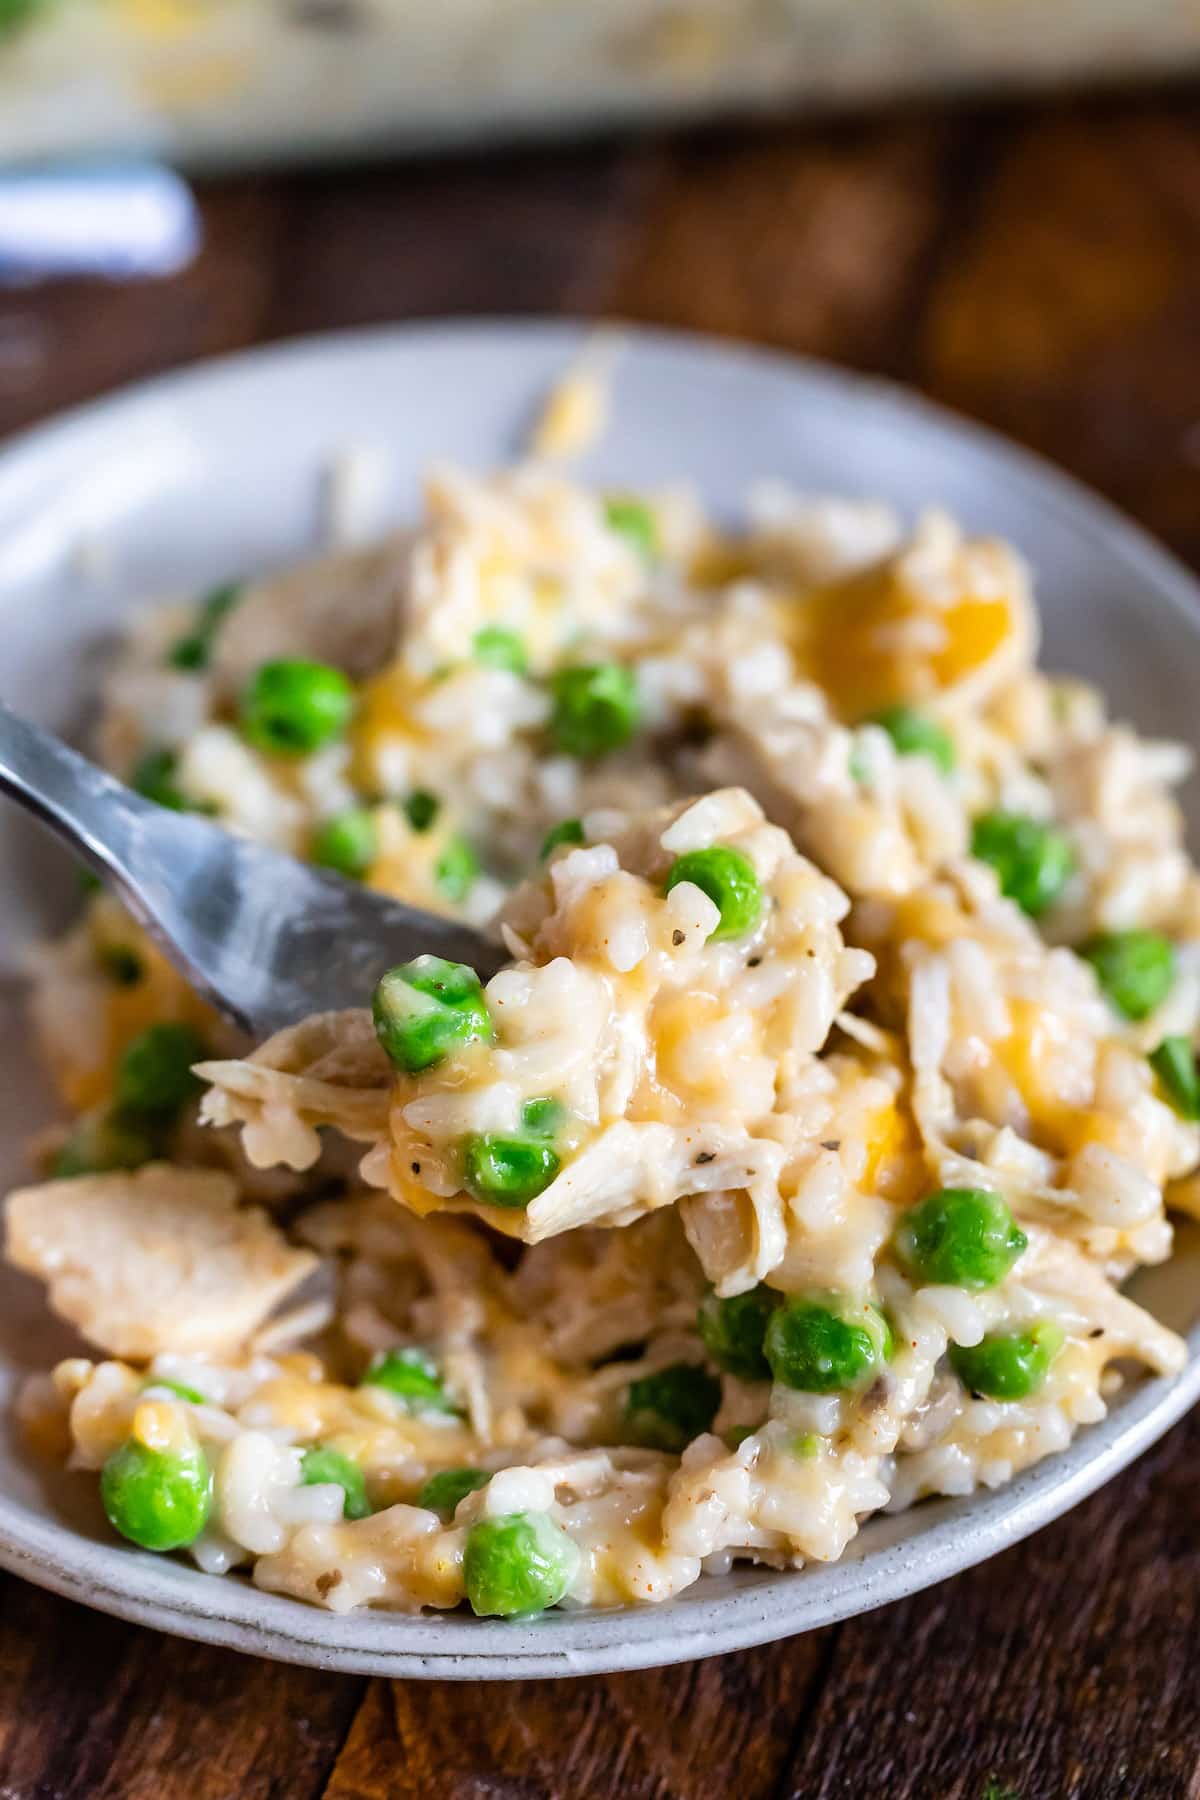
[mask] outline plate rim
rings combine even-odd
[[[1002,1488],[936,1504],[939,1516],[912,1541],[867,1551],[862,1558],[796,1571],[750,1573],[729,1591],[691,1594],[659,1607],[559,1613],[525,1624],[369,1611],[335,1614],[234,1581],[221,1583],[197,1570],[94,1541],[52,1517],[40,1518],[0,1492],[0,1568],[113,1616],[203,1642],[284,1661],[371,1675],[468,1680],[560,1677],[664,1666],[782,1639],[906,1597],[985,1560],[1054,1520],[1117,1475],[1200,1399],[1200,1320],[1188,1335],[1190,1360],[1177,1378],[1143,1380],[1120,1408]],[[871,408],[898,427],[915,417],[955,439],[1009,488],[1020,487],[1084,539],[1118,554],[1186,624],[1200,652],[1200,583],[1182,562],[1111,502],[1035,452],[899,383],[744,341],[632,322],[491,315],[446,319],[431,318],[300,336],[204,359],[109,391],[8,437],[0,446],[0,517],[12,486],[47,470],[97,428],[107,430],[149,405],[188,401],[191,394],[275,368],[303,377],[304,367],[351,355],[411,351],[424,341],[508,340],[521,350],[553,351],[564,363],[601,328],[653,354],[688,357],[736,371],[738,366]],[[839,1584],[837,1570],[859,1572]]]

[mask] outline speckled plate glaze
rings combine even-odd
[[[0,690],[13,704],[64,729],[79,725],[103,642],[141,594],[195,589],[317,548],[333,459],[363,449],[373,480],[358,496],[378,528],[415,510],[421,468],[441,456],[487,466],[515,455],[540,399],[583,342],[581,329],[557,323],[427,324],[309,341],[204,366],[99,403],[12,443],[0,456]],[[38,1469],[6,1429],[0,1442],[0,1564],[37,1583],[121,1617],[241,1651],[342,1670],[461,1679],[558,1676],[662,1665],[785,1637],[911,1594],[999,1551],[1064,1512],[1117,1473],[1192,1405],[1200,1388],[1200,1235],[1184,1232],[1174,1264],[1138,1278],[1137,1294],[1191,1338],[1194,1360],[1178,1379],[1131,1385],[1100,1424],[1002,1490],[869,1522],[843,1562],[785,1574],[751,1570],[702,1582],[666,1605],[625,1612],[555,1612],[528,1624],[368,1612],[336,1616],[113,1543],[97,1510],[90,1481]],[[617,486],[688,479],[718,511],[733,515],[749,481],[772,474],[814,490],[886,496],[910,513],[933,501],[1014,541],[1036,568],[1047,664],[1096,680],[1142,729],[1196,740],[1200,661],[1200,588],[1181,567],[1100,501],[1039,461],[899,390],[822,367],[687,337],[631,330],[615,371],[612,425],[581,471]],[[21,1143],[48,1110],[19,1010],[22,948],[69,916],[75,885],[60,856],[8,812],[0,816],[0,1056],[0,1175],[21,1178]],[[0,1409],[22,1376],[70,1347],[29,1282],[5,1273],[0,1290]]]

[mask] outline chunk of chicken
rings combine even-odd
[[[168,1349],[180,1355],[235,1350],[317,1265],[313,1253],[289,1245],[260,1209],[239,1206],[236,1183],[224,1172],[151,1163],[139,1170],[54,1181],[12,1192],[6,1205],[6,1254],[10,1262],[46,1282],[51,1307],[102,1350],[125,1359],[146,1360]]]

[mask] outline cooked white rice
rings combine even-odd
[[[785,1567],[837,1558],[871,1512],[1001,1484],[1099,1418],[1132,1365],[1177,1372],[1183,1344],[1118,1290],[1133,1269],[1171,1255],[1170,1207],[1196,1208],[1200,1129],[1148,1058],[1164,1038],[1191,1045],[1200,1011],[1200,891],[1171,794],[1189,755],[1109,722],[1099,695],[1035,669],[1037,626],[1025,568],[1004,544],[967,539],[940,513],[906,534],[884,506],[763,489],[738,535],[720,535],[685,495],[602,497],[535,463],[488,478],[437,471],[417,530],[245,588],[217,623],[206,667],[180,670],[171,655],[195,608],[148,612],[106,680],[100,743],[120,774],[164,750],[179,799],[301,855],[350,806],[367,814],[371,884],[503,932],[512,961],[485,989],[490,1033],[413,1075],[391,1065],[364,1009],[299,1023],[248,1057],[104,896],[36,967],[35,1017],[46,1056],[73,1115],[74,1169],[9,1200],[8,1251],[107,1360],[72,1359],[29,1385],[21,1414],[38,1443],[95,1472],[125,1445],[198,1447],[212,1475],[212,1508],[189,1550],[199,1565],[334,1608],[479,1605],[469,1566],[481,1521],[548,1518],[571,1540],[558,1604],[654,1603],[738,1559]],[[77,1147],[108,1144],[127,1045],[163,1019],[187,1024],[205,1040],[207,1094],[151,1142],[155,1161],[133,1174]],[[811,1303],[876,1331],[871,1375],[814,1391],[763,1362],[722,1355],[713,1309],[754,1292],[773,1320]],[[239,728],[238,697],[264,660],[306,657],[344,669],[356,684],[350,729],[308,757],[266,756]],[[896,1229],[922,1198],[947,1187],[1000,1197],[1021,1246],[990,1286],[924,1278]],[[1035,919],[1002,892],[995,866],[971,853],[974,822],[998,809],[1054,827],[1062,877]],[[632,675],[637,722],[626,740],[585,756],[555,728],[555,671],[612,662]],[[1096,935],[1151,931],[1172,977],[1136,1017],[1097,979]],[[736,851],[756,882],[758,913],[732,936],[711,893],[671,874],[677,857]],[[546,1180],[523,1204],[499,1203],[472,1180],[466,1145],[538,1141]],[[1000,1333],[1050,1346],[1026,1393],[972,1388],[963,1354]],[[416,1403],[361,1377],[397,1345],[426,1352],[440,1399]],[[306,1475],[303,1454],[317,1444],[347,1457],[365,1481],[363,1517],[349,1517],[342,1486]],[[464,1466],[487,1478],[448,1512],[419,1503],[429,1477]],[[913,752],[890,710],[904,705],[937,730],[937,753]],[[692,1401],[659,1417],[651,1400],[682,1381]],[[542,838],[566,817],[579,823],[543,860]],[[541,1140],[528,1124],[532,1103],[550,1108]]]

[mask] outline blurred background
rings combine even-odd
[[[273,336],[429,314],[532,311],[623,315],[764,341],[907,380],[1067,462],[1200,561],[1200,379],[1194,369],[1200,310],[1200,142],[1191,77],[1200,64],[1199,0],[664,0],[0,0],[0,434],[135,376]]]
[[[1200,25],[1194,7],[1174,0],[960,0],[883,0],[875,5],[833,0],[453,0],[432,7],[407,0],[1,0],[5,63],[0,114],[0,156],[15,159],[99,152],[155,152],[199,166],[433,147],[767,109],[809,112],[902,94],[1179,72],[1200,50]]]

